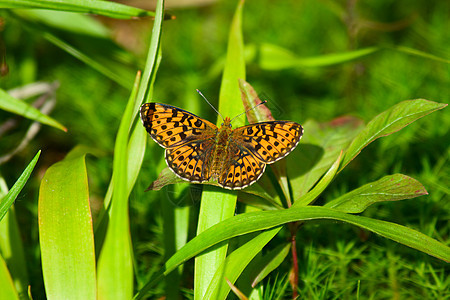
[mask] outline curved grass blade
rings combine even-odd
[[[290,68],[307,67],[322,67],[335,65],[353,61],[378,52],[381,49],[377,47],[372,47],[341,53],[335,53],[313,57],[305,57],[307,58],[300,57],[288,50],[278,46],[270,44],[263,44],[260,49],[260,58],[259,63],[262,69],[271,70],[278,70]]]
[[[401,102],[375,117],[366,126],[355,138],[347,149],[339,172],[352,160],[360,153],[363,148],[378,138],[389,135],[398,131],[413,122],[437,110],[442,109],[447,106],[447,104],[434,102],[423,99],[419,99],[415,100],[410,100]]]
[[[279,245],[261,258],[259,263],[260,267],[260,271],[259,272],[252,283],[253,288],[274,270],[282,263],[289,254],[291,248],[291,244],[287,243],[285,244],[281,244]]]
[[[60,129],[64,131],[68,131],[65,127],[58,122],[52,118],[42,113],[37,109],[31,106],[22,100],[16,99],[11,96],[6,92],[0,88],[0,109],[16,114],[35,121]]]
[[[134,110],[137,91],[140,80],[140,72],[138,72],[133,90],[131,94],[121,121],[115,144],[113,166],[113,190],[110,214],[110,218],[105,239],[98,262],[98,291],[100,299],[129,299],[133,294],[133,274],[131,240],[129,229],[128,200],[129,193],[127,169],[128,147],[128,138],[129,128],[134,118],[135,113]]]
[[[51,166],[46,172],[42,180],[39,193],[39,234],[42,265],[46,294],[49,299],[61,299],[70,295],[74,298],[85,299],[95,299],[97,294],[96,288],[95,255],[92,221],[89,203],[89,198],[87,176],[84,152],[77,155],[69,155],[63,160]]]
[[[43,9],[83,13],[87,13],[100,15],[113,18],[124,19],[128,19],[137,17],[154,16],[154,12],[148,11],[134,7],[118,3],[108,1],[86,0],[70,1],[72,0],[0,0],[0,8]]]
[[[370,183],[363,186],[343,195],[340,197],[326,204],[325,207],[334,209],[348,213],[361,213],[368,207],[373,204],[379,202],[404,200],[428,194],[422,184],[416,180],[403,174],[396,174],[392,175],[386,176],[375,182]]]
[[[238,79],[245,79],[244,45],[242,34],[242,13],[244,1],[240,1],[237,7],[232,21],[229,35],[226,61],[221,84],[219,100],[219,110],[223,116],[235,116],[242,112]],[[199,221],[197,230],[197,234],[199,234],[211,226],[223,220],[233,216],[235,209],[237,196],[235,192],[226,191],[215,187],[205,186],[202,196]],[[194,288],[194,299],[202,299],[212,279],[213,275],[225,259],[228,247],[226,243],[211,251],[196,258],[195,263]],[[239,119],[236,119],[232,126],[240,126]],[[222,120],[218,119],[217,125],[222,124]]]
[[[228,239],[248,233],[271,228],[284,224],[297,221],[302,221],[320,219],[331,219],[346,222],[376,233],[382,236],[441,259],[445,261],[450,261],[450,248],[447,246],[419,232],[403,226],[394,223],[343,213],[329,208],[310,206],[299,207],[276,211],[267,211],[248,213],[239,215],[221,222],[208,229],[194,238],[168,260],[165,265],[166,269],[165,274],[170,272],[179,265],[210,247]]]
[[[0,204],[0,221],[1,221],[11,206],[14,202],[20,192],[23,188],[31,174],[37,162],[41,152],[40,149],[35,156],[25,169],[21,175],[13,186],[5,196],[1,199]]]

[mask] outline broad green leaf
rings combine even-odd
[[[49,299],[60,299],[65,298],[69,295],[74,298],[83,299],[95,299],[97,294],[96,287],[95,256],[92,221],[89,203],[89,198],[87,176],[85,161],[85,154],[69,155],[63,160],[48,168],[42,180],[39,193],[39,232],[42,267],[46,294]]]
[[[29,164],[22,173],[21,175],[13,186],[5,196],[1,198],[0,205],[0,221],[1,221],[13,203],[20,192],[23,188],[31,174],[37,162],[41,152],[40,149],[38,152]]]
[[[418,99],[416,100],[410,100],[401,102],[382,113],[377,116],[367,124],[365,128],[356,136],[346,151],[340,170],[341,170],[362,151],[361,150],[373,141],[381,137],[386,136],[398,131],[413,122],[422,117],[447,106],[447,104],[434,102],[423,99]]]
[[[237,279],[243,271],[252,260],[273,237],[279,232],[281,228],[276,228],[262,232],[258,235],[231,253],[220,266],[216,271],[206,292],[203,299],[225,299],[230,291],[230,287],[226,280],[233,284],[234,284]]]
[[[35,121],[60,129],[64,131],[68,131],[65,127],[50,117],[42,113],[37,109],[31,106],[25,102],[21,100],[14,98],[4,91],[5,90],[0,89],[0,109],[16,114]]]
[[[301,221],[323,219],[331,219],[346,222],[360,227],[373,232],[407,246],[418,250],[446,261],[450,261],[450,248],[447,246],[419,232],[404,226],[389,222],[358,216],[348,214],[324,207],[308,206],[275,211],[266,211],[241,214],[223,221],[204,231],[189,242],[166,262],[166,267],[165,274],[169,273],[180,264],[191,258],[212,246],[231,238],[252,232],[269,229],[284,224],[292,222]]]
[[[347,147],[351,141],[363,127],[363,123],[358,119],[350,117],[342,117],[327,123],[317,123],[313,121],[307,121],[304,125],[304,136],[301,141],[298,149],[292,152],[286,159],[287,164],[289,165],[288,174],[292,187],[294,199],[294,203],[308,192],[331,166],[334,162],[341,151]]]
[[[313,189],[303,196],[298,199],[291,207],[299,207],[308,205],[312,203],[325,189],[331,182],[334,178],[338,170],[342,157],[342,150],[337,159],[327,172],[317,184]]]
[[[10,300],[19,299],[19,297],[14,285],[13,281],[9,272],[6,264],[2,256],[0,254],[0,299],[6,299]]]
[[[377,52],[381,49],[380,48],[374,47],[367,48],[341,53],[335,53],[312,57],[299,57],[290,51],[278,46],[270,44],[262,44],[260,50],[260,58],[259,63],[262,68],[268,70],[279,70],[288,68],[307,67],[319,67],[330,66],[344,63],[359,59]]]
[[[402,174],[395,174],[393,175],[386,176],[379,180],[365,185],[350,192],[345,194],[338,198],[326,204],[325,207],[331,208],[348,213],[361,213],[369,206],[376,202],[393,201],[408,199],[428,194],[427,192],[420,182],[412,178]]]
[[[98,293],[100,299],[129,299],[133,294],[133,274],[131,238],[129,230],[129,225],[128,202],[129,192],[127,168],[128,154],[128,137],[130,125],[133,121],[135,113],[134,110],[137,92],[140,81],[140,72],[138,72],[133,89],[121,120],[115,143],[113,166],[113,190],[109,221],[105,239],[98,262]]]
[[[16,8],[27,9],[34,8],[62,11],[96,14],[113,18],[126,19],[135,17],[154,16],[153,12],[122,4],[108,1],[88,0],[0,0],[0,8]]]
[[[290,242],[285,244],[281,244],[279,245],[268,253],[263,256],[260,260],[260,270],[252,283],[252,287],[254,287],[260,282],[281,264],[285,259],[288,255],[291,248]]]
[[[244,45],[241,28],[242,20],[242,13],[244,1],[240,1],[235,12],[231,25],[228,41],[227,56],[220,89],[219,102],[219,110],[223,116],[237,116],[242,110],[238,80],[245,79]],[[236,199],[236,193],[213,187],[206,186],[202,196],[197,233],[198,235],[214,224],[222,220],[232,217],[235,211]],[[196,258],[195,263],[194,288],[194,299],[202,299],[212,279],[213,275],[225,259],[228,247],[226,243],[215,249]],[[237,118],[233,125],[236,127],[243,125]],[[223,121],[218,119],[217,124],[220,125]]]

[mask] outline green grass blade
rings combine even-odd
[[[234,284],[245,268],[270,240],[279,232],[281,228],[275,228],[270,230],[262,232],[258,235],[231,253],[220,266],[216,271],[206,292],[203,299],[226,299],[227,296],[230,290],[230,286],[227,284],[227,280]]]
[[[373,204],[379,202],[404,200],[428,194],[427,192],[420,182],[412,178],[402,174],[395,174],[393,175],[386,176],[375,182],[370,183],[363,186],[343,195],[340,197],[326,204],[325,207],[331,208],[348,213],[361,213],[368,207]]]
[[[0,204],[0,221],[1,221],[13,203],[20,192],[23,188],[31,174],[37,162],[40,155],[41,151],[39,151],[25,169],[21,175],[13,186],[5,196],[1,199]]]
[[[298,57],[295,54],[288,50],[278,46],[269,44],[262,44],[260,51],[260,59],[259,63],[262,68],[268,70],[279,70],[288,68],[305,67],[322,67],[335,65],[353,61],[378,52],[381,48],[375,47],[366,48],[342,53],[335,53],[313,57],[308,57],[304,58]]]
[[[423,99],[418,99],[416,100],[410,100],[401,102],[375,117],[375,118],[368,123],[364,130],[359,133],[352,142],[346,151],[340,170],[341,170],[360,153],[362,149],[375,140],[381,137],[389,135],[398,131],[413,122],[437,110],[442,109],[448,105],[446,104],[434,102]]]
[[[133,121],[135,113],[134,110],[137,92],[140,81],[140,72],[136,77],[134,87],[121,120],[117,136],[114,150],[113,171],[113,190],[111,207],[110,212],[110,218],[105,239],[98,262],[98,292],[100,299],[128,299],[132,297],[133,293],[133,274],[131,238],[129,228],[128,200],[130,187],[128,185],[127,165],[128,153],[128,137],[130,125]]]
[[[42,180],[39,193],[39,234],[42,265],[46,294],[49,299],[60,299],[65,298],[69,295],[74,298],[81,299],[96,299],[95,262],[95,255],[92,222],[90,209],[87,176],[84,152],[77,155],[70,155],[63,160],[51,166],[46,172]]]
[[[31,106],[22,100],[16,99],[11,96],[6,92],[0,88],[0,109],[16,114],[35,121],[60,129],[67,132],[67,129],[57,121],[46,115],[41,113],[39,110]]]
[[[113,18],[126,19],[137,17],[154,16],[154,13],[152,12],[118,3],[108,1],[86,0],[43,0],[0,0],[0,8],[12,8],[31,9],[29,8],[38,9],[46,9],[73,12],[95,14]]]
[[[254,287],[265,278],[283,262],[289,254],[291,247],[290,242],[285,244],[281,244],[279,245],[268,253],[263,256],[260,260],[258,266],[260,270],[254,279],[252,283],[252,287]]]
[[[10,299],[12,300],[16,299],[18,300],[19,298],[18,294],[14,286],[14,284],[5,262],[2,256],[0,254],[0,299]]]
[[[399,46],[394,48],[393,49],[403,53],[420,57],[433,60],[439,62],[450,64],[450,60],[433,55],[419,50],[408,47],[403,46]]]
[[[197,236],[188,243],[167,261],[165,274],[169,273],[180,264],[184,262],[212,246],[228,239],[248,233],[272,228],[284,224],[297,221],[302,221],[320,219],[331,219],[346,222],[360,227],[376,233],[382,236],[441,259],[445,261],[450,261],[450,248],[443,244],[419,232],[403,226],[393,223],[344,213],[324,207],[308,206],[276,211],[266,211],[241,214],[229,219],[225,220],[214,226]]]
[[[226,61],[220,89],[219,104],[219,110],[223,116],[235,116],[243,111],[240,98],[239,79],[245,79],[244,47],[242,33],[242,13],[244,1],[240,1],[237,7],[232,21],[229,35]],[[220,221],[233,216],[235,210],[236,200],[236,193],[225,191],[219,188],[206,186],[202,195],[199,221],[197,231],[198,234]],[[196,258],[195,263],[194,288],[194,299],[202,299],[218,267],[222,264],[225,259],[228,246],[225,244],[217,248]],[[232,126],[238,126],[243,125],[236,122]],[[218,119],[217,125],[222,124],[222,120]]]

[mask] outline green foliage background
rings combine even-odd
[[[423,98],[449,104],[450,90],[450,40],[449,1],[399,1],[383,0],[372,3],[352,1],[306,1],[249,1],[244,5],[243,22],[244,42],[248,49],[247,78],[263,99],[267,99],[276,119],[292,120],[301,123],[309,119],[325,122],[344,115],[357,116],[366,122],[393,105],[407,99]],[[43,150],[35,172],[16,202],[15,207],[25,246],[32,293],[36,300],[44,295],[38,246],[37,203],[39,181],[46,169],[80,144],[90,147],[96,155],[88,157],[90,198],[94,216],[106,191],[112,167],[112,153],[117,130],[129,95],[135,70],[142,67],[150,32],[149,20],[111,22],[102,17],[97,19],[113,27],[115,33],[132,32],[126,46],[135,45],[128,52],[108,39],[90,35],[80,29],[68,31],[21,12],[13,15],[4,10],[1,41],[9,74],[0,79],[0,87],[7,90],[37,81],[60,82],[56,93],[57,103],[51,116],[69,129],[67,133],[45,126],[26,148],[0,168],[8,186],[12,185],[37,151]],[[442,299],[449,296],[448,264],[416,251],[342,223],[315,221],[306,224],[299,234],[297,243],[300,254],[300,288],[305,298],[353,298],[360,280],[360,297],[378,299]],[[400,132],[371,144],[337,178],[326,195],[317,204],[323,204],[348,191],[386,175],[400,172],[416,179],[424,185],[429,195],[405,201],[372,205],[363,215],[391,221],[420,231],[442,242],[449,240],[449,140],[450,116],[447,108],[418,121]],[[162,58],[154,88],[153,100],[181,107],[211,121],[217,116],[194,91],[199,88],[213,104],[217,104],[222,69],[226,51],[229,26],[236,6],[235,1],[221,1],[209,5],[166,9],[177,18],[164,21],[162,38]],[[186,202],[193,207],[190,225],[192,236],[195,231],[198,191],[196,187],[179,194],[185,188],[174,186],[160,192],[144,193],[145,189],[163,167],[163,150],[150,142],[139,178],[130,198],[131,227],[138,287],[143,284],[166,258],[161,215],[164,211],[160,199],[176,207]],[[379,51],[352,62],[325,67],[283,67],[281,60],[276,68],[266,68],[261,47],[265,44],[272,44],[291,52],[295,57],[304,58],[379,46]],[[57,47],[34,24],[38,24],[83,52],[99,63],[117,62],[117,75],[124,84],[119,84]],[[19,119],[15,130],[1,137],[0,156],[18,144],[31,121]],[[266,283],[267,290],[278,290],[289,295],[285,284],[290,265],[286,261]],[[0,124],[14,116],[0,110]],[[422,51],[420,55],[413,55],[400,46]],[[192,271],[192,264],[185,265],[185,273]],[[184,287],[190,288],[189,279],[184,279]],[[152,293],[162,293],[162,285]],[[286,237],[276,236],[281,242]]]

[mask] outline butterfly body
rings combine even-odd
[[[230,118],[226,117],[221,127],[217,128],[214,124],[180,108],[160,103],[146,103],[141,108],[141,116],[144,126],[155,142],[166,149],[165,156],[168,167],[179,177],[190,182],[199,183],[214,181],[222,187],[229,189],[243,189],[256,181],[262,176],[266,165],[274,162],[284,157],[296,147],[303,133],[302,127],[298,123],[287,121],[275,121],[258,123],[232,129]]]

